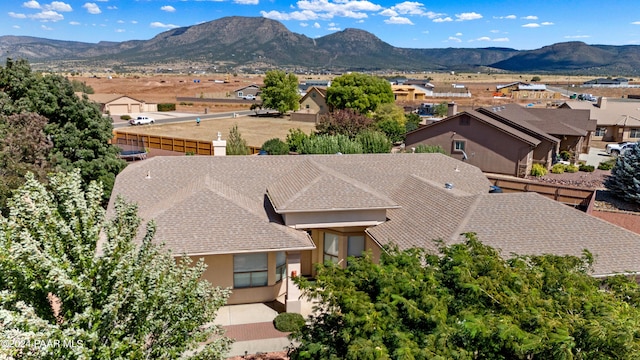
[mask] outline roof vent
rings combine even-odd
[[[452,188],[453,190],[453,184],[451,183],[445,183],[445,189],[451,190]]]
[[[145,178],[147,179],[151,179],[151,174],[149,169]]]

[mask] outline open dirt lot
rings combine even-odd
[[[161,136],[167,136],[206,141],[210,141],[217,138],[217,133],[221,131],[223,139],[228,139],[229,131],[235,123],[243,139],[247,140],[247,145],[257,147],[261,147],[264,142],[275,137],[285,140],[290,129],[298,128],[308,134],[315,130],[315,124],[307,122],[295,122],[289,121],[288,117],[280,118],[260,118],[245,116],[236,118],[226,118],[220,119],[202,120],[198,127],[195,122],[187,122],[167,124],[160,124],[140,126],[133,126],[116,129],[120,132],[125,132]]]

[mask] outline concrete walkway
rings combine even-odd
[[[612,159],[612,157],[607,154],[604,149],[596,148],[591,148],[588,154],[579,154],[579,160],[586,161],[586,165],[592,165],[596,167],[602,162]]]

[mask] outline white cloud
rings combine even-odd
[[[25,2],[21,5],[24,7],[32,9],[39,9],[41,8],[40,4],[36,1],[34,0],[29,1]]]
[[[399,15],[398,14],[397,12],[391,9],[386,9],[379,13],[379,14],[383,16],[387,16],[391,17]]]
[[[554,25],[554,23],[552,22],[542,22],[541,25],[543,26],[547,26]]]
[[[463,33],[459,32],[454,35],[458,37],[463,35]]]
[[[495,30],[490,30],[491,33],[499,33],[500,31],[501,30],[497,30],[493,29]]]
[[[73,10],[71,6],[70,5],[63,2],[57,1],[53,1],[51,4],[44,6],[45,9],[50,10],[61,12],[70,12]]]
[[[635,21],[630,24],[636,25],[640,25],[640,21]]]
[[[320,24],[316,22],[316,23],[313,24],[313,27],[315,28],[319,28],[322,26]]]
[[[458,38],[454,37],[450,37],[446,40],[456,42],[461,42],[462,40]]]
[[[306,27],[310,24],[306,23],[300,23],[299,26],[304,27]]]
[[[517,16],[512,14],[511,15],[495,17],[493,18],[498,19],[505,19],[512,20],[517,18]]]
[[[491,41],[491,39],[492,38],[488,37],[484,36],[486,37],[481,37],[476,39],[476,41]]]
[[[387,19],[383,21],[387,24],[397,24],[410,25],[414,25],[411,21],[411,20],[405,17],[394,16]]]
[[[159,22],[152,22],[151,24],[150,22],[150,27],[155,28],[166,28],[170,29],[179,27],[178,25],[170,24],[166,24]]]
[[[119,8],[116,6],[107,6],[107,10],[116,10]]]
[[[588,35],[571,35],[569,36],[564,36],[565,39],[578,39],[589,38],[592,36]]]
[[[244,5],[257,5],[259,4],[259,0],[234,0],[234,3]]]
[[[45,25],[41,25],[40,28],[43,30],[47,31],[51,31],[54,29]]]
[[[18,25],[13,25],[12,28],[16,29],[20,29],[22,28]]]
[[[522,19],[529,20],[537,20],[538,18],[538,16],[530,15],[528,16],[522,17]]]
[[[536,23],[530,23],[522,25],[522,27],[529,28],[535,28],[540,27],[540,25]]]
[[[482,15],[474,12],[470,12],[468,13],[464,13],[454,15],[457,17],[456,21],[465,21],[481,19],[482,17]]]
[[[24,19],[28,17],[24,14],[20,13],[9,12],[8,15],[13,18]]]
[[[117,20],[116,22],[119,24],[123,24],[126,22],[123,20]]]
[[[45,22],[55,22],[60,21],[64,19],[64,16],[54,11],[49,10],[47,11],[43,11],[39,13],[31,15],[28,15],[29,18]]]
[[[123,33],[127,31],[123,29],[122,29],[116,29],[115,32],[118,33]]]
[[[432,21],[437,23],[446,22],[450,22],[454,20],[450,17],[447,17],[443,18],[436,18]]]
[[[339,27],[329,27],[328,30],[333,31],[341,31],[341,28]]]
[[[94,3],[85,3],[82,7],[86,9],[88,13],[93,14],[100,14],[101,12],[101,11],[98,5]]]
[[[290,13],[286,13],[277,11],[268,11],[270,12],[261,11],[261,15],[266,18],[282,21],[291,20],[304,21],[315,20],[323,17],[319,16],[319,15],[312,11],[295,11]]]
[[[494,37],[493,42],[508,42],[510,41],[509,38],[505,37],[501,38],[495,38]]]
[[[168,12],[175,12],[176,10],[173,6],[167,5],[166,6],[162,6],[160,9],[163,11]]]
[[[132,19],[131,24],[138,24],[138,21],[134,20],[133,21]]]
[[[82,23],[75,21],[70,21],[69,24],[75,26],[79,25]]]

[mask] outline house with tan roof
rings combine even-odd
[[[591,134],[595,129],[595,121],[591,120],[587,110],[527,108],[516,104],[508,104],[503,106],[480,108],[452,115],[444,119],[419,128],[406,134],[405,147],[409,149],[420,144],[431,145],[439,145],[448,153],[456,158],[477,166],[485,172],[523,177],[528,174],[535,162],[549,169],[556,160],[559,153],[566,150],[576,155],[589,151]]]
[[[153,112],[157,111],[157,103],[147,103],[144,101],[136,99],[126,95],[118,94],[87,94],[88,99],[98,104],[102,113],[113,115],[117,115],[134,114],[144,112]]]
[[[361,256],[364,251],[370,251],[374,259],[378,259],[386,246],[396,245],[401,249],[421,247],[437,253],[436,239],[448,244],[463,241],[463,232],[476,232],[483,243],[501,249],[503,254],[537,254],[580,255],[585,248],[595,255],[594,276],[640,272],[640,236],[535,193],[489,194],[490,182],[478,167],[442,154],[404,154],[262,156],[232,156],[157,157],[129,165],[117,176],[107,212],[112,215],[116,196],[138,204],[139,214],[144,222],[154,220],[156,225],[155,241],[164,243],[176,256],[185,255],[195,259],[204,259],[208,266],[203,278],[218,286],[232,288],[229,304],[282,301],[290,313],[300,311],[300,291],[290,279],[295,276],[315,276],[314,264],[330,260],[346,267],[348,256]]]
[[[317,87],[313,86],[308,88],[306,92],[299,101],[299,110],[291,113],[291,121],[304,121],[317,123],[319,121],[319,117],[329,112],[329,107],[326,102],[327,89],[323,87]]]
[[[640,140],[640,100],[634,99],[616,99],[600,97],[595,104],[589,101],[568,101],[561,105],[560,108],[580,109],[589,110],[591,118],[596,121],[597,127],[593,134],[593,140],[598,140],[608,142],[622,142],[629,141],[636,142]]]

